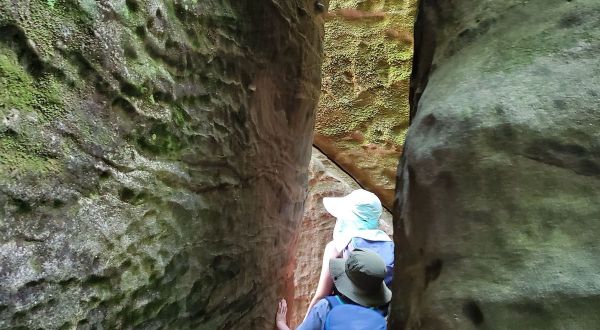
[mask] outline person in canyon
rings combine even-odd
[[[336,258],[328,260],[328,268],[333,277],[335,288],[334,294],[318,301],[310,310],[304,321],[295,330],[350,329],[373,330],[386,329],[386,322],[385,318],[392,295],[384,280],[387,274],[387,267],[384,261],[376,252],[366,249],[356,249],[350,252],[348,258]],[[290,330],[286,323],[287,311],[287,303],[283,298],[279,303],[276,318],[276,326],[278,330]]]
[[[371,192],[362,189],[358,189],[343,197],[323,197],[323,204],[326,210],[337,219],[333,233],[333,240],[326,245],[323,256],[321,273],[315,294],[308,307],[305,318],[307,318],[312,307],[319,301],[332,293],[334,282],[329,271],[329,264],[330,260],[341,257],[347,258],[350,251],[356,248],[367,248],[378,253],[387,265],[387,271],[385,281],[387,285],[391,287],[392,271],[394,260],[394,246],[392,240],[386,233],[379,229],[380,218],[383,210],[381,202],[377,196]]]

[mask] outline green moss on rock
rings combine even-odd
[[[38,92],[34,85],[34,81],[27,73],[19,62],[15,53],[0,44],[0,104],[4,110],[14,107],[27,111],[32,111],[37,102],[36,96]]]
[[[271,241],[280,232],[294,233],[301,215],[313,122],[320,78],[322,20],[312,6],[301,0],[256,2],[226,0],[180,1],[130,0],[45,0],[19,1],[0,0],[0,242],[0,262],[9,272],[0,277],[0,329],[64,329],[83,328],[262,329],[272,325],[270,310],[291,279],[284,271],[291,255],[289,240]],[[289,219],[276,225],[271,219]]]
[[[412,61],[412,26],[416,1],[402,1],[392,2],[380,1],[332,0],[329,5],[329,12],[326,24],[325,55],[322,90],[316,124],[316,145],[356,178],[366,188],[374,191],[382,197],[387,206],[391,206],[394,182],[392,173],[408,127],[408,90]],[[380,165],[373,165],[372,159],[379,160]],[[378,146],[377,150],[372,149],[373,144]]]

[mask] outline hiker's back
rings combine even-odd
[[[394,243],[390,241],[377,241],[369,240],[359,237],[353,237],[343,252],[344,257],[346,257],[348,253],[356,249],[367,249],[371,250],[375,252],[382,258],[386,265],[387,271],[386,276],[384,281],[389,288],[391,288],[392,278],[393,274],[394,260]]]
[[[354,304],[349,304],[342,302],[339,296],[331,296],[326,298],[331,306],[331,310],[328,313],[324,328],[326,330],[387,330],[386,321],[381,310],[369,308]]]

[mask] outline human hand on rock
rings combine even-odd
[[[281,299],[279,302],[276,317],[276,322],[277,328],[281,330],[285,329],[289,329],[286,322],[287,314],[287,303],[285,299]]]

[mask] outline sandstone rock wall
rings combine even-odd
[[[326,24],[325,51],[322,92],[316,122],[315,143],[324,153],[352,175],[364,188],[377,193],[388,208],[392,207],[396,168],[408,125],[408,96],[412,54],[412,31],[414,20],[416,0],[330,0]]]
[[[16,1],[0,0],[0,328],[103,329],[267,329],[272,325],[273,305],[293,276],[284,268],[291,256],[290,243],[300,221],[305,194],[315,104],[319,94],[322,24],[313,1],[158,0],[46,0]]]
[[[304,318],[308,305],[314,294],[318,283],[321,267],[322,258],[325,246],[328,242],[332,240],[333,228],[335,224],[335,218],[324,209],[322,202],[322,197],[337,196],[343,196],[360,187],[353,179],[317,149],[313,148],[309,171],[309,187],[303,219],[300,227],[295,256],[294,283],[294,299],[290,304],[290,321],[292,326],[298,325]],[[392,236],[392,215],[384,209],[380,228]]]
[[[600,229],[600,139],[600,77],[600,2],[593,0],[493,1],[444,1],[422,0],[420,6],[415,35],[415,63],[411,91],[413,115],[399,172],[395,226],[397,257],[395,281],[393,329],[596,329],[600,321],[597,311],[600,305],[599,244],[597,234]]]

